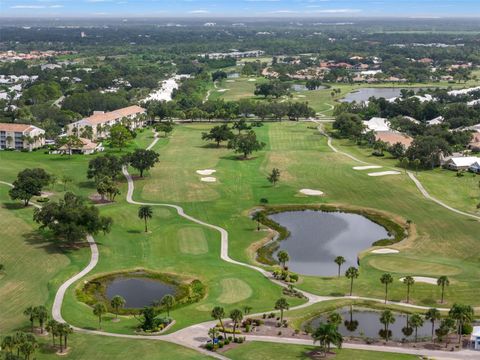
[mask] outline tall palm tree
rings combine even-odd
[[[48,319],[48,311],[45,307],[45,306],[42,305],[35,308],[36,316],[39,322],[40,328],[41,333],[43,334],[45,321]]]
[[[432,326],[432,341],[434,341],[434,335],[435,325],[435,321],[440,320],[441,316],[440,312],[438,309],[434,308],[430,308],[426,313],[425,316],[426,320],[428,320],[431,322]]]
[[[15,346],[15,341],[13,337],[9,335],[8,335],[3,338],[0,347],[1,345],[1,349],[5,350],[7,353],[12,354],[12,352]]]
[[[444,292],[445,286],[449,286],[450,283],[448,277],[446,276],[440,276],[437,280],[437,285],[440,286],[441,286],[441,301],[442,305],[444,301]]]
[[[338,331],[337,327],[335,325],[327,323],[320,323],[316,330],[314,331],[312,335],[314,342],[319,342],[322,350],[325,356],[330,349],[331,344],[335,345],[337,348],[341,348],[343,341],[343,337]]]
[[[340,277],[341,268],[342,264],[344,264],[346,261],[344,257],[342,256],[337,256],[334,260],[334,261],[338,266],[338,277]]]
[[[392,283],[393,282],[393,278],[390,273],[386,273],[382,275],[380,279],[380,282],[385,285],[385,304],[387,303],[388,293],[388,285]]]
[[[411,276],[407,276],[403,279],[403,283],[407,286],[407,303],[409,303],[410,293],[410,287],[414,285],[415,281],[413,277]]]
[[[350,278],[350,296],[352,296],[353,287],[353,283],[354,279],[358,278],[359,274],[359,272],[357,268],[353,267],[349,267],[346,272],[345,275],[349,280]]]
[[[61,348],[61,352],[63,352],[63,350],[68,348],[68,337],[72,332],[73,334],[73,328],[67,324],[65,323],[60,323],[58,326],[58,333],[60,340]],[[62,348],[62,337],[63,339],[63,344],[64,346]]]
[[[235,309],[230,312],[230,315],[229,315],[233,322],[233,337],[235,341],[235,335],[236,329],[238,325],[242,320],[243,319],[243,315],[242,311],[238,309]]]
[[[139,218],[144,220],[145,224],[145,232],[148,232],[147,223],[147,219],[151,219],[153,215],[153,210],[151,206],[147,205],[144,205],[140,207],[138,211],[138,216]]]
[[[411,317],[409,322],[410,326],[414,328],[415,330],[415,342],[417,342],[417,335],[418,327],[419,327],[423,326],[424,322],[423,318],[418,314],[413,314]]]
[[[277,253],[277,256],[279,262],[280,262],[284,270],[285,268],[286,270],[286,264],[289,260],[289,255],[287,251],[283,250],[282,250]]]
[[[275,309],[280,311],[281,316],[280,317],[280,322],[283,323],[283,318],[284,310],[288,310],[290,305],[289,304],[286,299],[282,297],[277,300],[275,304]]]
[[[245,315],[247,315],[251,312],[252,308],[251,306],[247,305],[246,304],[243,308],[243,311]]]
[[[119,309],[125,306],[126,302],[126,301],[122,296],[118,295],[115,295],[111,300],[110,304],[113,309],[114,309],[115,313],[115,318],[118,319],[118,317]]]
[[[103,315],[107,312],[107,309],[104,303],[100,302],[98,303],[96,303],[93,307],[93,314],[98,317],[99,323],[99,328],[101,328],[102,316]]]
[[[225,316],[225,312],[224,308],[219,306],[215,306],[212,310],[211,315],[212,318],[219,321],[222,328],[223,334],[224,334],[224,338],[226,338],[226,333],[223,321],[223,319]]]
[[[384,325],[385,337],[387,343],[389,339],[389,325],[394,323],[395,322],[395,318],[393,314],[390,310],[384,310],[381,314],[380,319],[380,323]]]
[[[29,306],[24,310],[23,314],[28,317],[31,324],[31,330],[33,333],[34,325],[34,321],[36,318],[36,311],[35,307],[31,306]]]
[[[166,294],[166,295],[162,297],[160,304],[165,307],[167,311],[167,317],[169,317],[169,313],[171,308],[174,306],[175,306],[175,298],[174,296],[170,294]]]
[[[463,326],[466,323],[472,323],[474,315],[474,309],[469,305],[457,304],[456,302],[452,307],[449,312],[449,316],[457,322],[457,326],[459,339],[459,344],[461,343]]]
[[[256,211],[252,216],[252,220],[257,222],[257,231],[260,231],[260,227],[262,220],[263,222],[264,217],[263,213],[259,211]]]
[[[47,322],[46,327],[47,331],[52,335],[52,342],[54,348],[55,346],[55,336],[57,335],[58,331],[58,327],[59,323],[55,320],[54,319],[51,319]]]

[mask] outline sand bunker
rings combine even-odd
[[[204,182],[216,182],[216,178],[214,177],[202,177],[200,180]]]
[[[324,194],[323,192],[319,190],[309,189],[301,189],[299,192],[306,195],[313,196],[320,196]]]
[[[247,80],[250,82],[254,82],[257,80],[255,78],[251,78]]]
[[[197,170],[196,173],[200,175],[210,175],[216,172],[216,170],[212,169],[206,169],[202,170]]]
[[[226,82],[232,83],[236,81],[234,80],[226,80]]]
[[[370,166],[356,166],[352,168],[355,170],[359,170],[376,169],[380,168],[383,166],[372,165],[368,165]]]
[[[221,92],[219,93],[225,92],[231,89],[218,89],[217,92]]]
[[[384,172],[380,172],[368,173],[368,176],[372,176],[376,177],[378,176],[393,175],[397,175],[401,174],[400,172],[396,171],[382,171]]]
[[[371,253],[380,254],[388,254],[399,253],[399,250],[387,248],[382,248],[380,249],[376,249],[371,251]]]
[[[437,285],[437,280],[436,278],[417,276],[413,276],[413,280],[414,278],[415,282],[426,283],[428,284]],[[403,282],[404,278],[401,278],[398,280]]]

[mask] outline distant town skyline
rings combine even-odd
[[[2,17],[153,17],[200,17],[204,18],[227,17],[372,17],[414,17],[425,18],[448,17],[480,17],[480,0],[474,0],[237,0],[233,1],[229,0],[0,0],[0,12]]]

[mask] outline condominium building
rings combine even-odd
[[[4,123],[0,123],[0,149],[2,150],[9,149],[22,150],[26,149],[30,151],[45,145],[45,131],[35,126],[27,124]]]

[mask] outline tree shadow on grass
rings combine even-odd
[[[233,154],[232,155],[228,155],[222,156],[219,158],[225,160],[242,161],[249,161],[257,159],[257,157],[253,156],[249,157],[245,159],[243,156],[244,155]]]
[[[63,243],[54,238],[48,231],[41,230],[39,229],[22,235],[24,239],[29,245],[33,246],[38,249],[42,249],[49,254],[67,254],[83,248],[89,247],[89,243],[86,241],[80,242],[73,244],[69,244]],[[95,242],[99,247],[103,244],[100,242]]]
[[[25,207],[23,203],[15,202],[5,202],[1,204],[4,206],[2,207],[8,210],[21,210],[27,208],[31,208],[34,206],[30,205],[26,207]]]
[[[81,181],[83,182],[78,182],[77,184],[79,188],[94,189],[95,189],[95,183],[92,181]]]
[[[139,234],[144,232],[140,230],[130,229],[132,230],[127,230],[127,233],[134,234]]]

